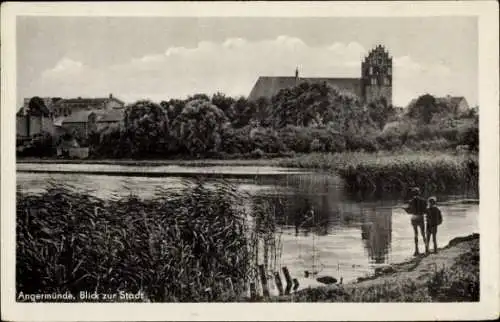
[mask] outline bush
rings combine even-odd
[[[281,152],[286,151],[286,146],[281,142],[280,138],[275,130],[271,128],[255,128],[250,131],[250,138],[252,142],[254,149],[258,149],[263,151],[267,153],[277,153]]]
[[[220,150],[226,153],[231,154],[242,154],[247,153],[252,150],[253,143],[250,137],[250,127],[245,127],[238,129],[234,129],[230,127],[226,127],[222,132],[221,139],[221,145]]]
[[[258,148],[254,150],[251,153],[251,157],[254,158],[258,158],[258,159],[263,157],[266,154],[260,149]]]
[[[471,127],[466,130],[461,134],[460,139],[460,143],[464,145],[468,145],[470,150],[472,151],[476,151],[476,153],[479,149],[479,130],[477,126],[475,127]]]
[[[42,133],[34,135],[31,140],[24,144],[24,149],[17,152],[18,156],[31,156],[46,157],[55,155],[55,148],[52,136],[49,132],[43,132]]]

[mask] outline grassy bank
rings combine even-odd
[[[231,186],[221,185],[215,189],[207,189],[201,184],[194,188],[187,188],[177,192],[161,192],[162,198],[151,200],[139,200],[134,197],[110,201],[104,201],[86,194],[54,187],[41,195],[23,195],[19,193],[17,197],[17,217],[16,236],[17,240],[16,289],[18,294],[62,293],[69,292],[76,297],[83,291],[91,293],[117,293],[121,291],[136,294],[140,292],[145,295],[141,299],[155,302],[172,301],[220,301],[232,296],[228,291],[231,285],[237,295],[243,290],[248,273],[251,256],[249,252],[245,214],[235,209],[241,200]]]
[[[373,277],[352,284],[328,286],[304,289],[290,296],[275,297],[272,301],[285,302],[293,301],[298,302],[466,302],[479,301],[480,284],[479,277],[479,235],[475,234],[462,238],[453,239],[446,247],[440,249],[438,253],[414,259],[408,262],[389,266]]]

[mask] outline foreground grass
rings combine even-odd
[[[479,301],[479,236],[475,234],[464,238],[451,241],[448,246],[441,250],[444,254],[430,255],[425,258],[418,258],[409,262],[391,266],[385,272],[358,283],[335,286],[329,286],[304,289],[291,296],[274,297],[272,301],[285,302],[293,301],[298,302],[470,302]]]
[[[157,301],[209,301],[234,300],[243,289],[249,267],[249,257],[244,214],[234,209],[240,200],[231,186],[221,185],[214,189],[207,189],[201,184],[194,188],[187,188],[177,193],[162,193],[163,197],[154,200],[144,201],[131,197],[107,202],[86,194],[76,193],[60,188],[52,188],[40,196],[17,194],[17,237],[16,291],[30,294],[71,292],[77,299],[80,292],[116,294],[120,291],[136,294],[141,291],[145,296],[140,300]]]

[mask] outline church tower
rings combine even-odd
[[[392,59],[384,47],[379,45],[372,50],[362,63],[361,72],[362,77],[361,82],[362,97],[366,103],[373,101],[380,98],[385,98],[388,104],[392,104]]]

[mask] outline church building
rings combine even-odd
[[[249,100],[256,100],[262,96],[269,99],[283,89],[293,87],[302,82],[319,83],[325,82],[332,86],[344,91],[350,92],[360,98],[365,104],[380,98],[385,98],[388,104],[392,104],[392,78],[393,72],[392,63],[392,59],[387,51],[382,45],[377,45],[365,58],[361,65],[361,78],[332,78],[328,77],[310,78],[300,77],[297,69],[294,76],[287,76],[275,77],[263,76],[259,77],[252,90],[249,96]]]

